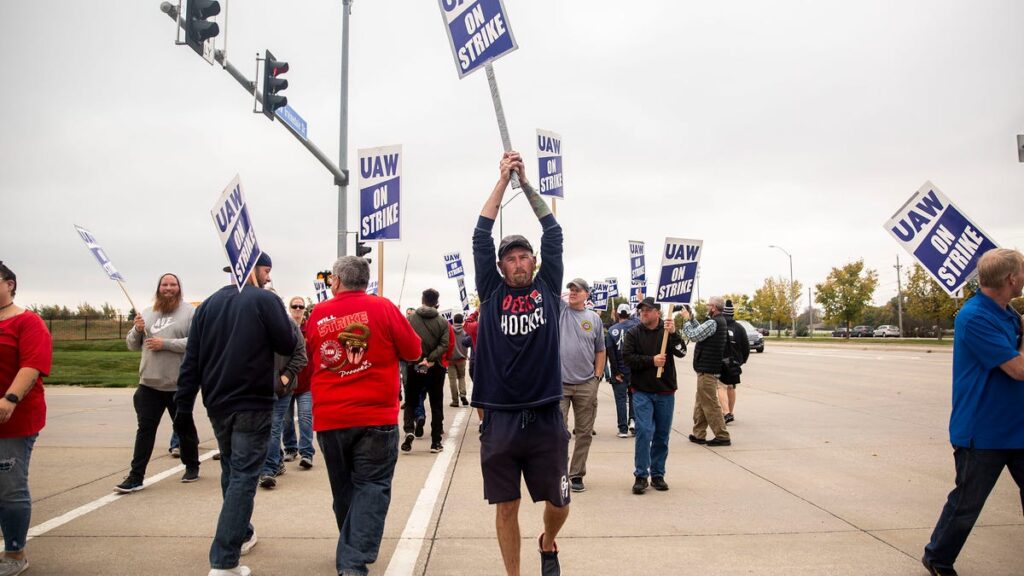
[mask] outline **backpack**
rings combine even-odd
[[[723,374],[726,374],[734,378],[738,378],[742,371],[743,358],[732,329],[727,329],[727,338],[723,354]]]

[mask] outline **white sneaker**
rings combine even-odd
[[[627,438],[630,436],[625,432],[621,432],[621,431],[617,433],[617,437],[620,438]]]
[[[250,569],[246,566],[239,565],[231,569],[211,569],[207,576],[250,576],[252,573]]]
[[[255,531],[252,536],[247,540],[243,542],[240,551],[240,555],[247,555],[257,543],[258,539]]]
[[[28,569],[29,565],[27,558],[21,560],[17,560],[9,557],[0,557],[0,576],[15,576],[21,574]]]

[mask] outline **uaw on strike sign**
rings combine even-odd
[[[677,238],[666,238],[662,258],[662,266],[659,278],[658,290],[656,294],[656,300],[661,303],[691,303],[697,271],[702,253],[703,240],[697,240]]]
[[[994,241],[952,203],[931,182],[927,182],[886,222],[885,227],[896,240],[924,267],[949,295],[953,296],[974,276],[979,258],[987,251],[997,247]]]
[[[518,48],[509,25],[506,11],[501,0],[438,0],[442,13],[460,79],[478,69],[488,62],[492,61]]]
[[[257,242],[243,190],[237,175],[224,190],[211,210],[211,214],[218,232],[220,242],[228,259],[230,268],[237,288],[241,292],[247,279],[255,267],[258,259],[262,252]]]
[[[358,150],[360,173],[360,205],[359,238],[364,241],[400,240],[400,203],[402,160],[401,145],[390,146]]]
[[[553,132],[537,129],[537,135],[539,174],[539,194],[560,198],[564,198],[561,144],[562,140],[561,136]]]

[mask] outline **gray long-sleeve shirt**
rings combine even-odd
[[[183,301],[173,312],[166,314],[156,312],[151,308],[145,309],[142,313],[146,328],[146,334],[139,333],[133,325],[126,338],[128,350],[143,351],[139,369],[139,384],[161,391],[168,392],[176,391],[179,372],[186,348],[189,330],[195,310],[191,304]],[[144,349],[143,345],[144,339],[157,336],[163,340],[163,349],[156,351]]]

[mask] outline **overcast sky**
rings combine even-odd
[[[557,207],[565,233],[566,278],[629,277],[628,239],[646,241],[649,278],[654,276],[665,236],[703,239],[701,294],[754,291],[767,276],[789,275],[788,259],[770,243],[791,251],[795,276],[805,287],[823,281],[831,268],[861,257],[880,274],[876,303],[895,296],[897,244],[881,225],[929,179],[1003,247],[1024,246],[1021,192],[1024,170],[1015,153],[1015,135],[1024,131],[1024,3],[1017,1],[766,1],[700,2],[688,1],[506,0],[509,22],[520,48],[494,63],[513,142],[528,160],[530,179],[537,181],[535,130],[540,128],[562,133],[566,197]],[[313,274],[329,266],[336,254],[338,192],[329,173],[276,122],[252,113],[253,99],[219,66],[210,66],[187,47],[174,45],[175,26],[154,0],[37,1],[0,3],[4,125],[0,133],[0,258],[19,275],[19,304],[128,304],[81,243],[71,224],[90,228],[120,271],[138,303],[150,300],[161,272],[179,274],[188,300],[201,300],[225,283],[224,258],[209,211],[228,181],[240,174],[260,245],[274,257],[273,281],[281,295],[313,295]],[[439,288],[443,307],[457,306],[456,282],[445,278],[442,253],[461,250],[472,288],[471,234],[477,215],[496,178],[501,144],[483,71],[459,80],[436,0],[356,0],[351,18],[349,169],[356,174],[358,148],[403,144],[403,240],[386,245],[384,295],[398,303],[408,258],[402,306],[414,305],[424,287]],[[227,58],[248,76],[254,76],[256,53],[268,48],[290,64],[288,102],[309,123],[309,137],[333,159],[338,159],[342,0],[248,1],[229,4]],[[504,229],[539,241],[540,228],[521,196],[504,211]],[[356,230],[358,193],[349,189],[349,229]]]

